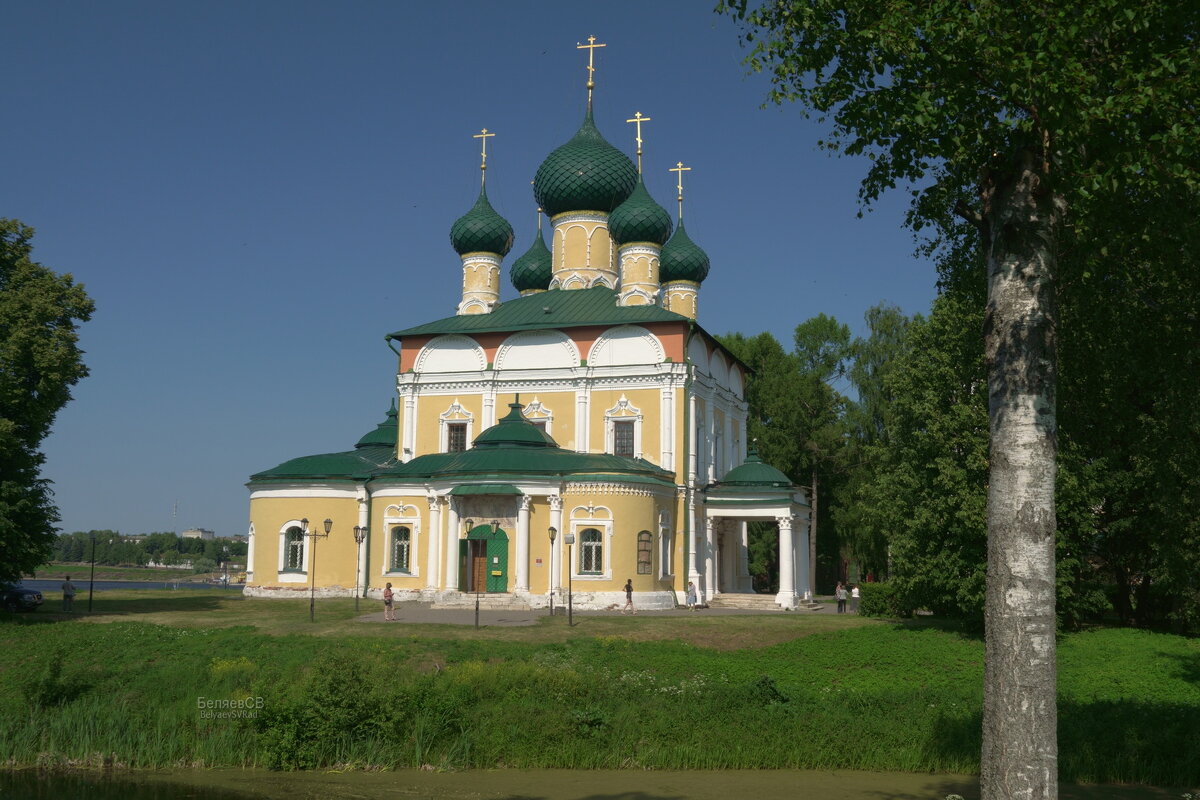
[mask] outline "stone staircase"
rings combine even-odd
[[[733,609],[766,612],[775,612],[783,610],[775,601],[775,594],[724,593],[716,596],[709,601],[709,607],[716,609]],[[819,602],[804,603],[802,600],[797,608],[812,611],[819,611],[825,607]]]
[[[532,607],[523,599],[518,597],[511,593],[480,593],[479,598],[479,609],[486,610],[530,611]],[[430,607],[434,610],[461,609],[474,609],[476,601],[476,595],[466,593],[456,594],[437,599]]]

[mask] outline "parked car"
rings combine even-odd
[[[37,609],[44,601],[42,593],[36,590],[11,586],[1,586],[0,591],[0,603],[7,611],[32,611]]]

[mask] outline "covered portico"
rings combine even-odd
[[[812,596],[808,580],[809,522],[811,509],[806,490],[792,483],[783,473],[767,464],[752,449],[743,464],[727,473],[722,480],[705,488],[705,575],[702,584],[708,597],[724,592],[751,592],[748,581],[728,579],[746,573],[747,538],[745,522],[749,520],[773,521],[778,525],[779,567],[779,590],[774,601],[782,608],[795,609],[801,600]],[[723,543],[721,529],[730,527],[729,523],[737,523],[737,542]],[[732,568],[736,576],[728,575]]]

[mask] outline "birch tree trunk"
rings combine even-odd
[[[818,511],[818,480],[815,468],[812,473],[812,487],[810,532],[809,539],[808,581],[812,600],[816,599],[816,566],[817,562],[816,553],[816,543],[818,523],[817,517]]]
[[[1027,149],[1017,154],[1010,173],[984,180],[982,218],[988,277],[988,302],[984,333],[989,375],[989,414],[991,438],[988,497],[988,564],[985,614],[986,642],[981,779],[983,800],[1048,800],[1057,797],[1055,555],[1056,365],[1054,291],[1054,236],[1063,205],[1043,183],[1046,170],[1037,152]]]

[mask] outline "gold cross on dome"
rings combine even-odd
[[[636,124],[636,143],[637,147],[636,152],[638,163],[637,163],[639,175],[642,171],[642,151],[641,124],[644,122],[651,121],[651,118],[642,116],[641,111],[635,113],[634,118],[628,119],[625,122]]]
[[[682,220],[682,205],[683,197],[682,174],[685,171],[690,171],[692,168],[684,166],[682,161],[678,161],[676,167],[668,170],[677,173],[677,198],[679,206],[679,219]]]
[[[487,156],[486,149],[486,142],[487,138],[494,137],[495,133],[490,133],[487,128],[482,128],[480,134],[473,135],[473,138],[480,138],[482,147],[481,156],[481,186],[485,182],[486,172],[486,160]]]
[[[589,103],[590,105],[592,91],[595,85],[594,80],[594,71],[595,71],[593,58],[595,49],[601,47],[605,47],[607,44],[596,44],[596,38],[593,34],[588,37],[588,44],[577,43],[577,49],[588,49],[588,57],[589,59],[587,67],[588,73],[588,81],[586,86],[589,93]]]

